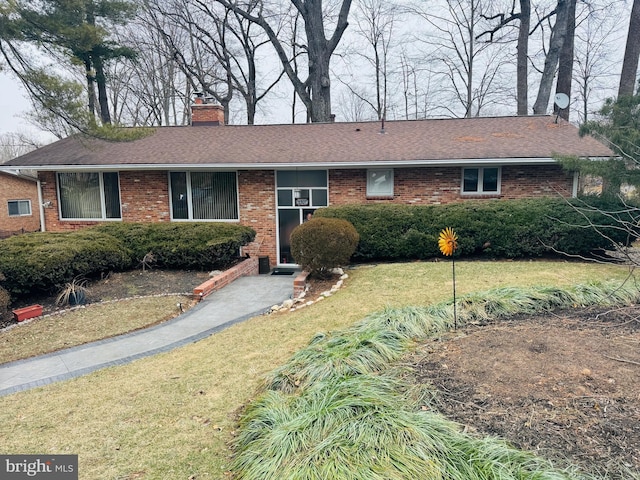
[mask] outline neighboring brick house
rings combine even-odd
[[[0,238],[19,233],[32,232],[40,230],[40,203],[38,200],[38,192],[37,179],[31,176],[0,171]]]
[[[107,221],[155,222],[215,220],[240,223],[256,229],[256,241],[243,250],[251,255],[269,256],[272,265],[290,264],[289,232],[316,209],[330,205],[385,203],[421,205],[457,202],[469,199],[504,199],[577,194],[578,176],[563,170],[552,156],[610,157],[611,151],[591,137],[579,137],[577,128],[559,118],[542,116],[428,120],[316,124],[223,126],[221,107],[202,103],[193,106],[191,127],[156,127],[149,136],[132,142],[110,142],[80,137],[67,138],[10,161],[4,168],[30,168],[38,171],[43,202],[47,205],[44,223],[47,231],[68,230]]]

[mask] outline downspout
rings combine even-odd
[[[45,217],[42,192],[41,187],[41,183],[39,179],[38,178],[37,183],[38,201],[39,205],[40,217],[40,226],[41,232],[45,232],[46,231],[45,222]]]
[[[578,171],[574,171],[573,185],[572,194],[572,198],[576,198],[578,196],[579,182],[579,173]]]

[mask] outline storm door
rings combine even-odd
[[[328,206],[328,179],[326,170],[285,170],[276,172],[277,206],[277,218],[278,228],[277,233],[278,265],[295,265],[295,261],[291,255],[290,235],[294,228],[312,217],[315,209]]]

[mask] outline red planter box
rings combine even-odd
[[[12,311],[16,321],[20,322],[24,320],[40,316],[42,315],[43,309],[42,305],[34,305],[18,309]]]

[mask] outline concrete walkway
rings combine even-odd
[[[80,376],[105,367],[126,364],[136,359],[167,351],[200,340],[236,323],[264,313],[272,306],[292,297],[294,275],[260,275],[243,277],[206,297],[201,303],[174,319],[150,328],[28,359],[0,365],[0,396]]]

